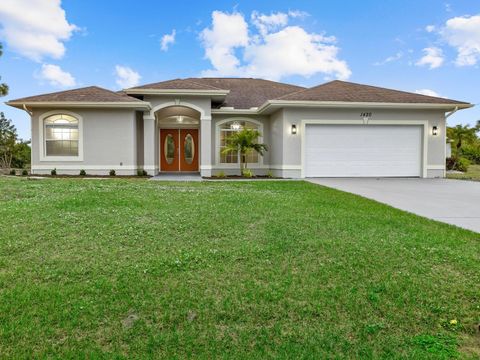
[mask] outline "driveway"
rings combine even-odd
[[[310,178],[306,181],[359,195],[425,217],[475,231],[480,233],[480,182],[443,179],[403,179],[383,178],[379,179],[373,178]]]

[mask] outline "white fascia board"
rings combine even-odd
[[[258,110],[256,109],[212,109],[211,112],[213,114],[230,114],[245,115],[250,114],[248,115],[253,115],[258,114]]]
[[[149,95],[172,95],[195,96],[226,96],[231,92],[228,90],[197,90],[175,89],[127,89],[123,91],[128,94]]]
[[[323,107],[330,108],[380,108],[403,109],[435,109],[450,110],[456,107],[459,109],[463,109],[473,107],[473,104],[458,104],[454,103],[450,104],[415,103],[403,103],[359,102],[347,102],[325,101],[299,101],[269,100],[258,109],[258,113],[266,112],[268,110],[275,110],[284,107],[310,107],[319,108]]]
[[[151,109],[151,106],[149,102],[7,102],[4,104],[22,109],[26,106],[33,108],[65,107],[72,108],[121,108],[144,109]]]

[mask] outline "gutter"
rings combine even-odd
[[[28,109],[26,105],[27,104],[23,104],[23,108],[31,117],[33,114],[33,112],[29,110]]]
[[[454,109],[445,115],[445,120],[456,112],[457,112],[459,108],[457,105]]]

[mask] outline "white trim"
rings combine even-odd
[[[331,125],[362,125],[366,126],[375,125],[408,126],[423,126],[423,140],[422,169],[421,173],[423,178],[427,178],[427,162],[428,140],[428,120],[370,120],[366,123],[362,120],[345,120],[341,121],[337,120],[324,120],[306,119],[301,121],[300,142],[301,140],[301,178],[305,178],[305,133],[306,125],[310,124]]]
[[[444,165],[427,165],[427,170],[445,170],[446,168],[446,166]]]
[[[55,102],[49,101],[51,102],[6,102],[7,105],[15,107],[21,106],[23,110],[23,106],[29,106],[32,108],[59,107],[80,108],[143,108],[150,109],[151,107],[150,103],[145,101],[139,102],[80,102],[82,101],[74,102],[61,102],[57,101]]]
[[[42,162],[52,161],[53,162],[79,162],[83,161],[84,157],[83,146],[83,118],[79,114],[66,110],[53,110],[44,113],[40,115],[38,119],[39,157],[39,161]],[[44,121],[48,116],[63,114],[69,115],[75,117],[78,121],[78,156],[47,156],[46,153],[45,138],[44,134],[45,130]]]
[[[77,171],[84,170],[107,170],[107,171],[112,169],[117,170],[137,170],[143,167],[134,165],[125,165],[121,166],[117,164],[118,165],[94,165],[74,164],[76,165],[68,164],[52,164],[50,165],[36,165],[32,166],[32,170],[50,170],[54,169],[61,170],[79,170]],[[144,165],[143,169],[148,169]]]
[[[132,94],[157,95],[173,95],[194,96],[225,96],[229,94],[231,90],[204,90],[182,89],[124,89],[123,91],[128,94]]]
[[[460,109],[469,108],[473,106],[473,104],[448,104],[416,103],[400,103],[378,102],[353,102],[331,101],[303,101],[281,100],[268,100],[258,108],[258,113],[262,113],[271,107],[275,108],[280,107],[314,107],[319,108],[323,107],[334,108],[363,108],[390,108],[421,109],[451,109],[457,107]]]
[[[234,168],[238,168],[240,159],[239,159],[237,163],[220,163],[220,125],[228,122],[237,121],[244,121],[253,123],[257,125],[259,130],[262,135],[259,139],[259,143],[263,142],[263,133],[264,127],[262,122],[255,119],[248,118],[242,117],[230,117],[219,121],[215,123],[215,165],[216,167],[220,166],[225,169]],[[256,163],[250,163],[247,165],[258,166],[263,166],[263,156],[258,155],[259,161]]]
[[[155,113],[160,110],[167,107],[178,106],[188,107],[193,109],[199,112],[200,114],[200,120],[207,120],[211,119],[211,117],[206,115],[205,113],[205,109],[199,106],[185,101],[181,101],[177,99],[179,101],[171,101],[162,103],[154,107],[150,110],[150,114],[149,117],[151,117],[155,118]]]
[[[225,109],[219,108],[221,109],[212,109],[211,112],[213,114],[226,114],[245,115],[254,115],[258,114],[258,108],[252,109],[233,109],[235,108],[229,109]]]
[[[301,170],[302,166],[300,165],[270,165],[270,169],[277,170]]]

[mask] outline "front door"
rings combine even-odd
[[[198,158],[199,154],[198,149],[198,129],[160,129],[160,167],[161,171],[169,172],[184,171],[191,172],[198,171]]]

